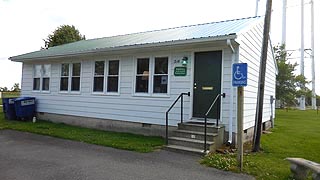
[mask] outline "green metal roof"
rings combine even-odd
[[[61,57],[80,54],[89,52],[104,51],[113,50],[113,49],[130,47],[140,45],[152,45],[162,43],[166,43],[189,40],[195,40],[227,36],[232,35],[238,34],[245,28],[251,25],[261,21],[262,17],[252,17],[248,18],[239,19],[201,24],[186,26],[172,28],[159,30],[136,33],[102,38],[85,40],[53,47],[46,49],[11,57],[9,59],[13,61],[21,61],[35,59],[42,59],[52,57]]]

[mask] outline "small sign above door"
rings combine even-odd
[[[175,67],[174,70],[174,76],[186,76],[187,72],[187,67]]]

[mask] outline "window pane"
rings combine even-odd
[[[33,90],[40,90],[40,78],[34,78],[33,81]]]
[[[107,91],[110,92],[118,92],[118,77],[108,77]]]
[[[81,63],[74,63],[72,67],[72,76],[80,76],[81,68]]]
[[[104,77],[94,77],[94,84],[93,91],[96,92],[103,92],[104,82]]]
[[[118,75],[119,73],[119,60],[112,60],[114,61],[109,61],[109,72],[108,70],[109,74],[110,75]]]
[[[80,77],[72,77],[71,87],[71,91],[79,91],[80,89]]]
[[[166,75],[158,75],[154,76],[154,83],[153,92],[156,93],[167,93],[167,92],[168,76]]]
[[[47,91],[49,90],[49,86],[50,80],[49,78],[43,78],[42,81],[42,90]]]
[[[61,67],[61,76],[68,76],[69,74],[69,64],[62,64]]]
[[[104,75],[104,63],[105,65],[104,61],[96,61],[95,64],[95,75]]]
[[[138,59],[137,62],[137,74],[143,74],[148,75],[149,73],[149,58],[140,58],[142,59]]]
[[[60,90],[63,91],[67,91],[68,89],[68,77],[61,77],[60,84]]]
[[[51,65],[50,64],[46,64],[44,65],[43,66],[43,77],[50,77],[51,69]]]
[[[136,92],[146,92],[147,94],[148,90],[148,81],[149,77],[148,79],[149,76],[136,76]]]
[[[166,57],[163,57],[159,58],[155,58],[155,74],[168,74],[168,58]]]
[[[34,77],[41,77],[41,65],[35,65],[34,68]]]

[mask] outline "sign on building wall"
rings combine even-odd
[[[174,76],[186,76],[187,74],[187,67],[175,67],[174,70]]]
[[[232,74],[232,85],[236,87],[248,86],[247,85],[247,70],[248,68],[247,63],[234,63],[232,69],[233,67]]]

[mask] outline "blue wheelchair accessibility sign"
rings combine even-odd
[[[234,63],[232,69],[233,67],[232,74],[232,85],[236,87],[247,86],[247,63]]]

